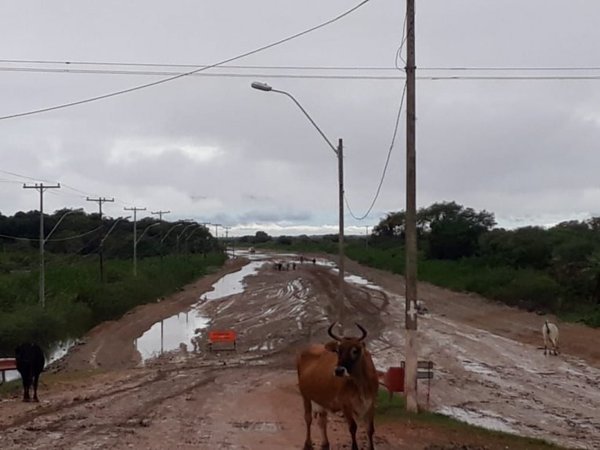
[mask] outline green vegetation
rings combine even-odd
[[[125,219],[116,220],[80,211],[61,210],[44,217],[46,238],[58,223],[45,246],[46,307],[42,309],[39,304],[39,213],[35,211],[16,213],[13,217],[0,216],[0,356],[12,355],[15,345],[24,341],[36,341],[47,349],[58,341],[77,337],[102,321],[115,319],[134,307],[170,293],[224,263],[225,257],[218,243],[204,226],[185,222],[167,223],[148,218],[137,222],[137,234],[138,276],[132,275],[133,224]],[[104,278],[100,279],[100,249],[103,255]]]
[[[517,436],[513,434],[490,430],[465,423],[442,414],[425,411],[414,414],[406,412],[404,397],[396,394],[391,398],[386,390],[380,388],[376,406],[376,421],[379,423],[392,421],[410,424],[412,428],[422,426],[428,428],[430,435],[432,429],[440,432],[447,438],[455,434],[454,440],[471,445],[478,444],[489,445],[493,443],[495,448],[503,448],[530,450],[555,449],[562,448],[542,440]]]
[[[46,307],[41,309],[38,299],[38,272],[0,275],[0,355],[10,355],[17,343],[32,339],[47,348],[53,343],[80,335],[102,321],[116,319],[135,306],[152,301],[161,296],[167,295],[223,263],[226,257],[221,253],[211,253],[204,257],[200,255],[191,255],[187,257],[166,256],[162,260],[158,257],[146,258],[138,263],[138,276],[133,278],[131,260],[110,260],[106,262],[106,283],[99,282],[98,261],[80,258],[67,264],[48,264],[46,276]]]

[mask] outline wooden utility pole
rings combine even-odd
[[[129,211],[134,211],[133,232],[133,274],[135,278],[137,275],[137,211],[145,211],[147,208],[136,208],[138,207],[129,208],[125,207],[124,210]]]
[[[416,308],[417,294],[417,243],[416,220],[416,81],[415,73],[416,69],[415,56],[415,0],[407,0],[406,20],[407,24],[407,61],[406,65],[407,89],[407,120],[406,143],[406,201],[405,248],[406,257],[405,280],[406,285],[405,296],[406,359],[405,378],[406,408],[410,412],[418,412],[417,385],[417,312]]]
[[[23,189],[35,189],[39,191],[40,195],[40,230],[39,245],[40,261],[39,296],[39,303],[43,309],[45,306],[45,272],[44,249],[45,244],[44,229],[43,195],[45,190],[50,189],[55,189],[60,188],[60,184],[54,185],[47,185],[35,183],[34,185],[23,184]]]
[[[109,199],[104,197],[94,198],[86,197],[86,201],[90,201],[97,202],[99,206],[99,215],[101,228],[103,225],[103,217],[102,204],[106,202],[114,202],[114,198]],[[100,280],[102,282],[104,282],[104,271],[103,250],[103,246],[99,244],[99,258]]]

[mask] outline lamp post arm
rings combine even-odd
[[[156,226],[160,225],[160,223],[154,223],[145,228],[144,230],[138,239],[137,238],[136,244],[140,242],[142,238],[150,228]]]
[[[84,209],[80,208],[79,209],[67,211],[65,214],[63,214],[55,225],[45,238],[44,240],[44,244],[46,244],[46,243],[50,237],[55,231],[58,227],[65,217],[73,213],[80,212],[84,211],[82,210]]]
[[[289,93],[285,91],[274,89],[272,89],[272,92],[280,93],[287,96],[296,104],[311,123],[315,127],[319,133],[324,139],[336,155],[339,153],[337,149],[326,136],[314,121],[308,113],[296,99]]]
[[[132,216],[128,216],[123,218],[118,218],[113,224],[100,243],[100,247],[102,247],[106,239],[109,235],[114,229],[118,223],[119,221],[127,219],[131,217]]]
[[[182,223],[177,223],[179,224],[175,224],[174,226],[170,228],[161,240],[160,243],[162,244],[163,242],[166,238],[171,232],[173,230],[177,227],[183,225]]]

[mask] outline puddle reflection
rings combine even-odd
[[[187,349],[192,350],[194,346],[195,339],[203,329],[207,327],[209,319],[200,315],[195,309],[190,311],[177,314],[161,321],[156,323],[140,337],[135,341],[135,345],[143,360],[158,356],[166,351],[171,351],[180,348],[181,344],[185,344]]]

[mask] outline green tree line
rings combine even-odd
[[[175,291],[182,286],[222,265],[226,258],[223,249],[204,226],[183,222],[160,222],[150,218],[137,221],[138,265],[137,276],[133,275],[132,264],[133,242],[133,223],[125,219],[100,218],[98,214],[87,214],[82,211],[60,210],[44,216],[44,235],[48,235],[60,220],[45,246],[46,273],[45,308],[39,305],[39,211],[20,212],[11,217],[0,215],[0,356],[11,356],[16,345],[25,341],[35,341],[49,349],[56,342],[78,337],[100,322],[117,318],[135,306],[152,301]],[[100,279],[99,262],[99,251],[102,240],[104,277]]]

